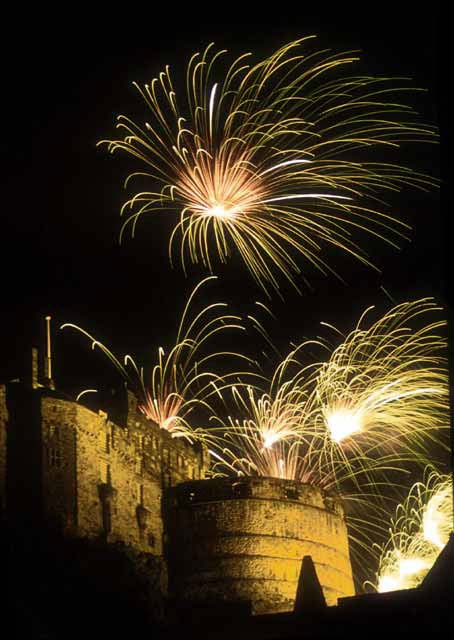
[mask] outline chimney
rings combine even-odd
[[[52,378],[52,371],[51,348],[51,335],[50,326],[51,316],[45,316],[46,324],[46,354],[44,362],[44,386],[53,390],[55,390],[55,386],[54,382]]]

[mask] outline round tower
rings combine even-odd
[[[169,490],[167,512],[169,572],[170,591],[177,599],[202,603],[225,601],[251,601],[253,613],[268,613],[292,610],[303,556],[311,555],[328,605],[336,604],[337,598],[354,594],[346,525],[340,500],[311,485],[273,478],[245,477],[236,479],[215,479],[183,483]]]

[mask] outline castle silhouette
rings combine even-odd
[[[93,602],[93,590],[104,604],[89,615],[97,616],[100,629],[130,630],[148,625],[179,625],[188,633],[188,621],[197,638],[203,629],[211,629],[209,638],[229,628],[235,619],[247,637],[268,637],[258,622],[266,618],[278,637],[287,637],[288,617],[305,611],[306,620],[326,609],[339,611],[340,621],[352,602],[372,602],[365,596],[355,599],[346,528],[341,501],[313,486],[272,478],[209,478],[210,455],[205,446],[172,436],[139,413],[135,396],[126,388],[104,400],[104,409],[94,411],[54,388],[49,350],[40,368],[38,349],[33,347],[27,373],[22,378],[0,385],[0,501],[2,512],[3,549],[18,549],[33,585],[49,574],[47,589],[63,611],[72,603],[85,602],[80,607],[86,614]],[[117,602],[125,620],[106,627],[103,609],[110,607]],[[70,599],[55,595],[59,582],[72,589]],[[306,587],[300,574],[302,558],[306,558]],[[388,601],[393,594],[382,594]]]

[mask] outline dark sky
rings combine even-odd
[[[15,374],[24,348],[39,334],[40,315],[51,313],[54,318],[56,378],[60,384],[77,388],[89,387],[99,373],[92,355],[73,334],[56,331],[61,322],[76,322],[120,353],[131,352],[141,361],[149,362],[155,347],[170,340],[188,292],[205,272],[193,268],[186,280],[178,264],[172,271],[166,253],[172,221],[164,215],[142,221],[135,240],[127,236],[119,247],[120,209],[126,197],[121,183],[133,166],[128,156],[111,156],[95,145],[98,140],[113,135],[117,113],[145,113],[131,81],[148,82],[168,63],[174,69],[183,68],[192,53],[212,41],[238,55],[249,49],[266,55],[287,41],[316,32],[322,45],[337,49],[361,49],[364,66],[370,73],[412,77],[415,85],[429,90],[410,99],[428,122],[438,122],[439,15],[433,2],[430,13],[420,13],[414,3],[365,4],[360,12],[351,5],[313,3],[310,10],[275,5],[273,12],[229,4],[222,7],[219,16],[200,7],[180,14],[174,7],[138,11],[134,4],[95,18],[85,9],[52,17],[41,12],[24,16],[16,12],[4,24],[15,35],[2,53],[3,93],[2,151],[4,187],[2,195],[1,264],[4,309],[1,318],[1,377]],[[383,271],[380,275],[334,252],[330,262],[342,272],[347,284],[311,273],[312,290],[305,289],[301,296],[285,288],[285,304],[275,295],[269,303],[280,323],[268,326],[281,345],[317,334],[321,319],[350,329],[364,308],[372,303],[386,309],[387,300],[380,288],[382,284],[397,301],[433,295],[441,300],[443,271],[442,215],[438,193],[423,194],[403,192],[396,201],[399,215],[413,226],[412,241],[399,252],[377,244],[372,252]],[[235,257],[225,268],[216,269],[220,284],[210,287],[213,298],[224,300],[240,312],[251,311],[252,300],[267,300]],[[436,174],[440,170],[438,149],[427,146],[413,157],[420,166]]]

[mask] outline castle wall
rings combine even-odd
[[[53,396],[44,396],[41,399],[42,460],[42,480],[44,489],[43,494],[43,509],[45,520],[49,524],[65,531],[73,531],[77,525],[77,486],[76,463],[76,411],[74,406],[66,400]]]
[[[44,394],[41,405],[43,440],[43,470],[44,500],[46,517],[52,521],[59,520],[65,530],[77,536],[89,538],[105,537],[110,542],[122,542],[138,551],[159,556],[163,554],[163,522],[161,510],[162,486],[170,486],[185,480],[204,477],[209,462],[207,454],[202,448],[174,438],[137,412],[135,399],[128,393],[128,412],[124,427],[111,422],[107,413],[101,411],[97,413],[81,405],[53,394]]]
[[[188,600],[209,602],[219,600],[241,601],[251,600],[254,613],[267,613],[292,610],[303,556],[311,555],[328,604],[335,604],[338,597],[348,596],[354,593],[346,527],[340,502],[324,494],[317,488],[292,482],[269,478],[242,478],[241,480],[223,479],[183,484],[169,491],[169,583],[174,596]]]
[[[89,537],[106,536],[110,542],[123,542],[140,551],[160,556],[162,551],[161,489],[158,448],[151,448],[145,465],[144,458],[144,434],[139,430],[125,429],[109,421],[106,414],[96,414],[80,405],[75,405],[77,418],[77,484],[78,516],[77,529],[78,535]]]

